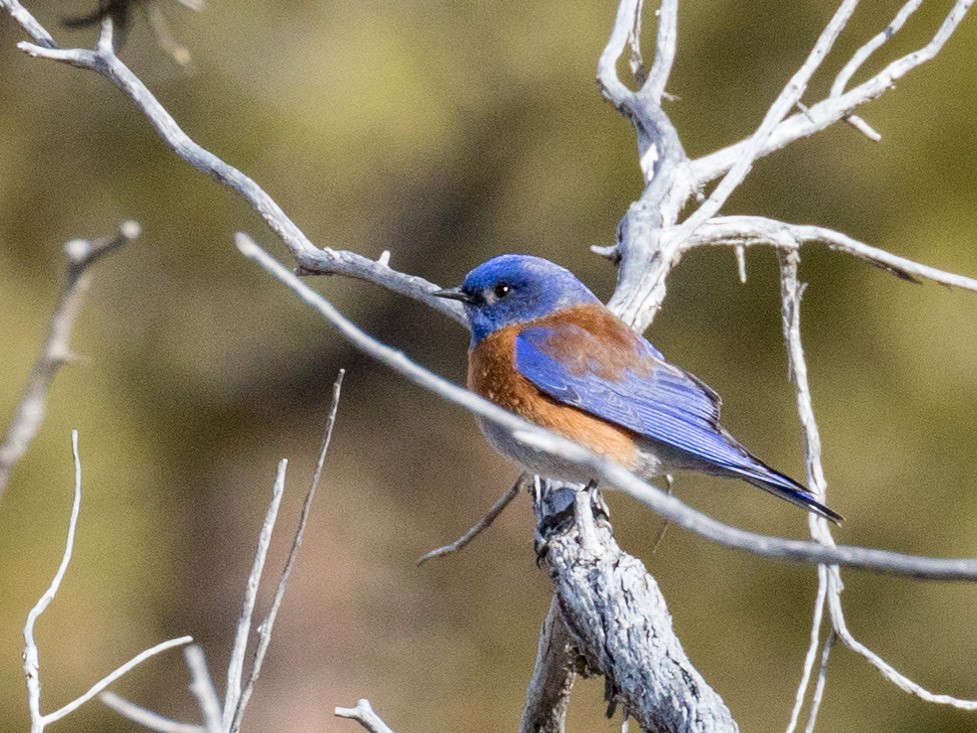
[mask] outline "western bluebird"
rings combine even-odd
[[[842,516],[819,502],[804,486],[756,458],[719,424],[720,396],[694,375],[667,362],[661,352],[606,308],[592,292],[568,270],[542,258],[509,253],[492,259],[470,271],[460,287],[437,291],[435,295],[463,302],[471,328],[468,374],[469,388],[513,413],[571,439],[641,475],[650,476],[688,469],[724,477],[742,479],[772,494],[840,524]],[[508,431],[487,420],[479,420],[490,445],[534,473],[582,484],[593,478],[583,469],[519,443]]]

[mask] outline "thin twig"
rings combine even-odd
[[[798,279],[799,254],[795,251],[781,252],[781,286],[783,302],[785,339],[787,346],[791,378],[795,387],[798,414],[803,431],[808,482],[809,489],[821,500],[825,499],[826,481],[821,460],[821,444],[819,431],[814,413],[800,331],[800,306],[802,289]],[[841,601],[843,586],[839,567],[827,567],[827,599],[833,630],[848,647],[862,656],[880,671],[882,675],[902,689],[927,701],[966,710],[977,710],[977,700],[960,699],[949,695],[932,693],[898,671],[873,651],[857,640],[847,628]],[[809,521],[813,537],[827,548],[834,548],[835,544],[829,524],[820,517],[811,517]]]
[[[299,549],[302,543],[312,504],[321,477],[326,456],[330,445],[338,411],[340,397],[345,370],[341,368],[333,385],[333,397],[313,477],[301,510],[298,527],[269,611],[258,630],[259,638],[247,684],[237,703],[229,730],[232,733],[236,733],[240,728],[245,710],[254,690],[254,686],[260,674],[289,578],[295,563]]]
[[[837,637],[833,629],[829,631],[824,643],[818,677],[805,729],[805,733],[813,733],[816,725],[817,718],[822,702],[827,679],[827,672],[828,664],[831,652],[836,642]]]
[[[162,642],[141,652],[103,678],[82,695],[55,711],[44,716],[46,724],[61,719],[96,696],[110,685],[122,677],[134,668],[151,657],[169,649],[193,643],[192,636],[183,636]]]
[[[78,430],[72,430],[71,441],[74,469],[74,492],[65,548],[62,559],[50,585],[28,614],[23,633],[24,639],[23,666],[26,678],[32,733],[41,733],[46,723],[40,709],[40,686],[39,651],[34,638],[34,627],[37,620],[51,604],[59,589],[71,559],[80,509],[82,484],[81,473],[81,464],[78,449]]]
[[[79,239],[68,241],[64,247],[67,263],[67,272],[58,303],[51,316],[47,337],[33,366],[5,438],[0,446],[0,501],[2,501],[13,468],[26,452],[30,443],[37,434],[45,418],[48,393],[58,371],[71,357],[70,340],[74,324],[91,281],[90,267],[106,254],[139,236],[140,228],[136,222],[126,221],[121,224],[117,236],[90,241]]]
[[[252,619],[260,583],[284,491],[288,460],[283,458],[278,465],[271,498],[259,536],[251,573],[248,578],[242,611],[238,621],[227,674],[227,680],[222,719],[222,726],[225,730],[230,723],[241,695],[241,684],[248,641],[252,626]]]
[[[206,733],[206,729],[202,726],[173,720],[134,703],[111,691],[106,691],[99,694],[99,700],[108,707],[120,715],[142,726],[161,733]]]
[[[445,556],[459,551],[465,547],[479,534],[490,527],[495,520],[519,493],[529,478],[528,474],[522,473],[512,487],[500,496],[485,515],[475,524],[456,540],[448,544],[432,550],[420,557],[417,561],[417,565],[419,566],[432,559]]]
[[[821,644],[820,639],[820,630],[822,623],[826,604],[827,584],[827,568],[819,565],[818,572],[818,588],[815,600],[808,649],[802,670],[802,675],[795,695],[795,699],[786,733],[794,733],[803,708],[814,667],[817,660],[817,652]]]
[[[184,650],[185,660],[191,675],[190,690],[197,699],[203,718],[203,727],[207,733],[223,733],[220,703],[215,687],[207,666],[205,654],[200,644],[192,644]]]
[[[858,241],[842,233],[820,226],[791,224],[763,217],[751,216],[726,216],[713,218],[697,229],[693,236],[682,246],[684,252],[698,247],[724,245],[736,247],[759,245],[772,245],[782,250],[795,250],[808,243],[821,243],[834,250],[843,252],[907,280],[925,279],[944,285],[977,292],[977,279],[937,269]]]
[[[829,95],[831,97],[838,97],[843,94],[848,83],[855,74],[875,51],[894,36],[903,26],[908,19],[922,4],[922,0],[908,0],[900,9],[889,25],[881,32],[864,44],[851,58],[837,75],[832,85]]]
[[[677,34],[678,0],[661,0],[657,15],[657,30],[655,59],[650,73],[638,95],[641,102],[660,105],[673,66],[677,51]],[[637,18],[640,23],[640,10]]]
[[[973,0],[957,0],[927,45],[892,62],[879,73],[838,97],[830,97],[810,106],[805,113],[793,115],[779,124],[762,148],[759,154],[764,156],[781,149],[799,139],[811,136],[849,115],[856,108],[880,96],[895,85],[898,80],[914,69],[934,58],[950,38],[973,4]],[[745,140],[710,154],[691,162],[691,174],[696,187],[700,187],[721,176],[731,168],[749,142]]]
[[[47,725],[64,717],[78,708],[143,661],[165,650],[192,642],[192,638],[187,636],[163,642],[140,653],[104,677],[83,694],[60,708],[48,714],[42,714],[40,708],[40,673],[39,652],[33,635],[35,623],[55,598],[71,560],[79,515],[82,492],[81,462],[78,447],[78,430],[72,430],[71,437],[74,471],[74,495],[65,548],[60,565],[49,587],[28,614],[24,630],[24,669],[26,678],[32,733],[41,733]]]
[[[333,305],[264,251],[246,235],[239,233],[236,240],[239,250],[292,290],[305,302],[325,318],[358,349],[436,395],[511,431],[514,437],[528,446],[586,468],[604,484],[617,488],[680,527],[719,544],[764,556],[799,562],[847,566],[926,579],[959,580],[977,580],[977,560],[936,558],[903,554],[870,548],[847,546],[828,547],[809,541],[783,539],[751,532],[722,523],[645,482],[616,464],[600,457],[579,445],[524,420],[469,391],[449,382],[414,363],[402,353],[372,338],[341,314]]]
[[[337,707],[334,711],[334,716],[355,720],[372,733],[393,733],[393,730],[387,726],[385,722],[374,712],[368,699],[360,699],[355,708],[347,708]]]

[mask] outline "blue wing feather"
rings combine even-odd
[[[633,353],[614,361],[617,372],[608,374],[605,342],[586,329],[567,321],[549,325],[523,328],[515,339],[515,369],[549,397],[631,430],[647,439],[672,448],[679,458],[679,466],[739,477],[763,489],[838,522],[842,519],[836,512],[816,501],[815,497],[800,484],[758,460],[719,425],[721,400],[718,394],[693,375],[665,361],[661,353],[645,340],[637,337],[630,341]],[[572,344],[572,353],[567,353],[567,344]]]
[[[595,336],[585,329],[570,323],[526,328],[516,337],[515,366],[518,372],[551,397],[627,428],[652,440],[664,443],[726,468],[744,465],[749,457],[740,446],[731,444],[719,427],[720,397],[692,375],[664,361],[648,342],[641,339],[634,340],[634,369],[623,368],[612,378],[600,375],[591,365],[582,369],[578,365],[598,360],[603,346]],[[569,366],[553,352],[550,342],[558,333],[562,340],[569,338],[579,349],[575,363]]]

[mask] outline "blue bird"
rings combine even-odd
[[[803,485],[757,459],[719,424],[721,400],[717,393],[693,375],[667,362],[661,352],[606,308],[594,294],[568,270],[542,258],[509,253],[492,259],[471,270],[460,287],[437,291],[435,295],[463,302],[471,328],[468,374],[469,388],[504,408],[583,445],[638,474],[649,477],[679,470],[693,470],[728,478],[737,478],[839,524],[844,517],[819,502]],[[492,446],[533,473],[582,484],[593,479],[581,468],[542,453],[514,439],[509,431],[483,419],[480,426]]]

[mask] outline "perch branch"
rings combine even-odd
[[[586,661],[587,670],[605,675],[609,715],[621,703],[626,717],[634,718],[642,730],[664,733],[727,733],[739,730],[721,697],[704,680],[687,657],[673,629],[665,601],[654,578],[648,574],[642,563],[619,549],[607,522],[595,522],[589,491],[577,491],[573,499],[573,524],[544,538],[543,561],[553,577],[559,612],[572,638],[575,649]],[[537,526],[546,526],[545,505],[542,518],[538,517]]]
[[[414,363],[402,353],[372,338],[345,317],[328,301],[254,243],[247,235],[239,233],[236,238],[239,250],[288,287],[336,328],[356,348],[432,393],[512,431],[514,437],[534,449],[554,455],[588,469],[594,477],[643,503],[656,513],[678,526],[724,546],[748,551],[763,556],[799,562],[847,566],[926,579],[959,580],[977,580],[977,559],[936,558],[903,554],[870,548],[850,546],[827,547],[814,542],[779,538],[751,532],[725,524],[687,505],[677,498],[645,482],[616,464],[600,457],[579,445],[524,420],[469,391],[451,383]]]
[[[32,369],[4,441],[0,446],[0,501],[2,501],[13,468],[25,453],[30,443],[38,432],[45,418],[48,392],[56,374],[71,357],[70,340],[74,324],[91,281],[90,267],[104,255],[139,236],[140,228],[136,222],[126,221],[121,224],[117,236],[90,241],[78,239],[67,242],[64,248],[67,261],[67,274],[58,303],[52,315],[46,340]]]

